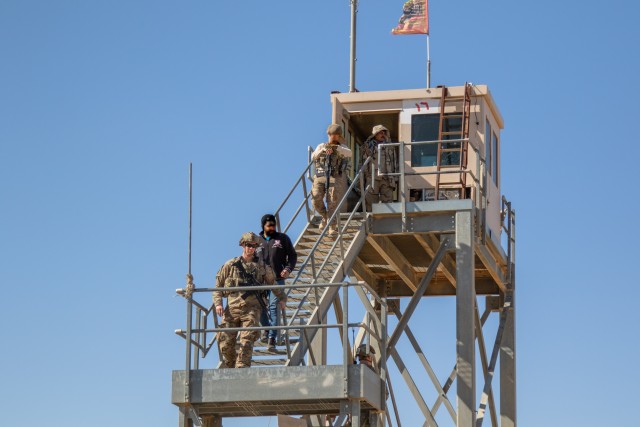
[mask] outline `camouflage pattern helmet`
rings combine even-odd
[[[361,358],[369,356],[371,354],[375,354],[375,350],[371,347],[369,347],[369,354],[367,351],[367,346],[366,344],[362,344],[357,348],[356,355],[357,357]]]
[[[239,246],[243,246],[244,244],[251,243],[258,245],[260,244],[260,242],[258,236],[252,232],[245,232],[247,233],[242,234],[241,238],[239,242]]]
[[[331,124],[327,129],[327,134],[330,135],[338,134],[341,135],[343,134],[343,130],[341,125],[335,124]]]
[[[377,125],[373,127],[372,131],[372,135],[376,135],[380,132],[383,131],[388,135],[389,135],[389,131],[385,126],[381,125]]]

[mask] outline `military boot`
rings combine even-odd
[[[323,216],[318,228],[321,233],[323,231],[327,224],[327,220],[326,216]]]

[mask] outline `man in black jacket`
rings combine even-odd
[[[276,231],[276,217],[271,214],[267,214],[262,217],[261,222],[262,230],[259,235],[260,241],[260,247],[256,250],[257,255],[262,257],[266,265],[271,266],[275,273],[276,277],[276,284],[283,285],[295,267],[297,260],[297,255],[294,247],[289,237],[285,234]],[[270,291],[268,308],[271,318],[270,324],[267,314],[263,312],[261,318],[261,322],[263,326],[277,326],[280,322],[280,313],[278,309],[278,299],[274,293]],[[277,331],[271,330],[264,333],[261,340],[267,342],[269,351],[275,350]]]

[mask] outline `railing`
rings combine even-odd
[[[346,253],[343,236],[360,210],[366,215],[364,177],[364,172],[372,159],[368,158],[363,164],[327,223],[331,224],[336,221],[338,233],[320,266],[316,265],[316,251],[328,231],[329,227],[322,230],[304,262],[298,267],[294,276],[289,279],[291,284],[285,285],[262,286],[261,290],[275,288],[284,289],[289,295],[293,289],[307,288],[293,314],[287,322],[286,313],[283,313],[284,326],[262,326],[246,330],[283,330],[288,359],[292,355],[288,331],[295,329],[300,330],[301,343],[304,330],[311,329],[308,325],[295,325],[296,320],[312,290],[316,292],[316,303],[319,298],[318,292],[332,286],[317,282],[338,246],[340,250],[336,254],[342,261]],[[197,301],[183,289],[176,289],[177,293],[185,297],[187,301],[187,326],[185,330],[178,329],[175,333],[185,338],[187,347],[186,356],[186,370],[199,369],[199,360],[206,357],[216,342],[216,334],[207,343],[208,333],[221,331],[213,304],[207,306]],[[313,209],[309,204],[311,193],[307,188],[306,179],[314,162],[310,161],[289,191],[275,213],[279,230],[286,234],[304,209],[308,228],[313,218]],[[296,205],[294,212],[284,228],[280,228],[282,213],[285,207],[294,202],[292,196],[298,188],[302,190],[302,202]],[[349,195],[357,185],[360,189],[360,198],[343,223],[341,212],[346,205]],[[311,285],[298,283],[305,273],[309,273],[309,266],[313,281]],[[193,293],[212,292],[217,288],[196,288]],[[214,328],[208,329],[210,315],[212,313]],[[195,326],[192,322],[195,307]],[[218,345],[218,356],[221,361],[221,355]],[[321,329],[324,325],[314,327]],[[368,287],[369,293],[374,291]],[[191,359],[193,347],[193,362]]]
[[[302,330],[339,329],[343,348],[342,361],[345,381],[348,381],[348,366],[352,364],[355,356],[350,352],[349,335],[349,329],[357,328],[362,329],[362,340],[376,347],[381,351],[379,368],[382,375],[386,374],[386,350],[387,346],[386,325],[386,317],[388,310],[386,299],[381,298],[371,287],[364,282],[340,282],[338,283],[326,283],[290,285],[248,286],[240,288],[243,292],[278,288],[288,291],[299,288],[326,288],[339,287],[342,291],[342,323],[329,324],[294,325],[243,327],[236,327],[232,328],[220,327],[217,323],[213,304],[207,307],[194,299],[195,294],[219,292],[229,292],[231,288],[199,288],[194,290],[192,295],[186,295],[185,289],[177,289],[176,293],[185,297],[188,304],[188,310],[196,307],[196,325],[187,324],[186,330],[181,329],[175,330],[176,334],[186,339],[189,347],[193,346],[195,349],[193,365],[187,357],[185,370],[189,379],[189,372],[193,369],[199,369],[198,359],[201,355],[204,359],[217,341],[219,333],[230,332],[275,330],[288,331],[294,329]],[[356,294],[364,305],[366,314],[364,322],[349,322],[349,288],[356,288]],[[208,315],[213,314],[214,322],[214,328],[209,328],[207,322]],[[377,304],[379,306],[380,316],[370,314],[375,312]],[[218,346],[218,362],[224,360]],[[371,322],[375,323],[375,329],[368,326]],[[287,349],[287,358],[291,352]]]
[[[486,185],[486,166],[485,161],[480,154],[479,148],[474,145],[467,137],[463,139],[435,140],[433,141],[401,142],[384,143],[377,145],[380,151],[394,147],[399,147],[399,171],[394,173],[386,173],[380,172],[382,155],[379,155],[377,161],[377,176],[398,176],[400,180],[399,185],[398,200],[401,205],[402,227],[403,232],[407,231],[407,223],[406,204],[407,200],[406,193],[405,176],[412,176],[444,175],[451,174],[466,174],[471,177],[475,185],[475,194],[471,197],[474,202],[476,207],[480,214],[478,227],[476,227],[476,233],[484,240],[484,231],[486,227],[486,208],[487,204]],[[464,168],[462,164],[458,167],[449,167],[445,170],[428,171],[407,173],[404,156],[406,146],[411,146],[444,144],[455,143],[467,144],[476,153],[476,165],[475,172],[469,169]],[[435,198],[439,199],[439,194],[435,194]],[[464,197],[463,193],[460,197]]]
[[[292,225],[295,221],[303,208],[305,208],[307,222],[311,221],[313,210],[309,205],[309,199],[312,193],[307,190],[307,183],[305,179],[312,166],[313,162],[309,162],[309,163],[290,189],[287,195],[274,214],[277,221],[278,232],[287,233]],[[281,213],[298,187],[301,187],[303,195],[303,199],[288,222],[284,229],[281,228]]]
[[[387,304],[366,282],[338,282],[336,283],[318,283],[310,285],[283,285],[245,286],[241,288],[241,292],[262,291],[275,288],[287,290],[302,288],[332,288],[337,287],[342,288],[343,292],[342,316],[343,322],[334,324],[293,325],[271,326],[256,326],[231,328],[221,327],[216,324],[214,328],[208,328],[206,321],[186,329],[176,329],[175,334],[187,339],[188,335],[192,335],[188,340],[194,348],[202,352],[202,359],[206,356],[217,341],[219,332],[232,332],[278,330],[286,331],[294,329],[340,329],[344,340],[350,336],[344,332],[349,328],[364,328],[367,339],[373,338],[380,346],[386,338],[379,335],[364,322],[349,323],[349,300],[348,287],[359,287],[358,294],[367,304],[372,304],[368,297],[372,297],[381,307],[387,308]],[[193,299],[193,296],[187,297],[183,288],[176,289],[177,294],[183,296],[192,303],[196,309],[196,313],[202,315],[206,318],[210,314],[215,314],[213,304],[208,308]],[[194,290],[194,294],[220,292],[226,293],[233,292],[230,288],[199,288]],[[348,351],[343,354],[343,362],[349,364],[354,360]],[[187,363],[186,369],[199,369],[194,365]],[[208,343],[206,343],[209,335],[213,335]],[[219,360],[222,361],[222,355],[218,353]],[[347,342],[345,348],[350,348]],[[379,321],[376,316],[375,320]]]
[[[506,232],[507,242],[507,284],[510,288],[513,284],[513,272],[515,264],[515,210],[512,209],[511,202],[507,200],[505,196],[502,196],[501,203],[501,228]]]
[[[327,224],[332,224],[335,220],[338,233],[327,253],[324,256],[324,260],[320,266],[316,269],[316,258],[315,253],[329,229],[329,225],[322,230],[304,262],[298,267],[298,271],[291,281],[292,285],[296,285],[307,270],[309,264],[311,264],[311,274],[314,283],[321,275],[339,244],[340,249],[339,258],[344,261],[346,252],[343,235],[348,228],[355,217],[361,206],[365,215],[366,213],[366,207],[364,201],[365,194],[364,181],[364,173],[371,160],[369,157],[363,164],[345,193],[345,194],[336,207],[332,216],[328,219]],[[348,216],[343,225],[341,225],[341,217],[340,212],[346,204],[350,194],[357,184],[360,186],[360,198]],[[303,295],[296,308],[287,325],[292,326],[305,303],[308,299],[312,288],[315,292],[315,302],[319,300],[319,292],[325,289],[321,287],[309,287]],[[304,175],[309,169],[312,163],[310,163],[305,170]],[[308,200],[309,195],[305,195],[305,200]],[[365,230],[367,230],[367,225],[365,222]],[[287,332],[285,332],[285,339],[287,336]],[[286,293],[289,295],[291,290]]]

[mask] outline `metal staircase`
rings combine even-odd
[[[325,286],[343,281],[366,238],[365,213],[359,212],[364,203],[364,184],[363,175],[369,163],[369,158],[362,165],[329,221],[337,224],[338,231],[336,235],[328,236],[328,226],[323,230],[319,229],[320,217],[313,214],[313,209],[310,202],[311,194],[307,189],[306,180],[311,170],[312,162],[308,164],[293,186],[275,214],[280,232],[287,233],[295,222],[305,219],[300,217],[302,211],[306,212],[306,222],[294,245],[299,258],[293,273],[285,282],[288,298],[282,325],[278,327],[283,332],[274,351],[269,351],[263,342],[256,341],[253,351],[252,366],[295,366],[305,364],[304,358],[309,351],[310,344],[319,329],[307,328],[313,325],[319,325],[334,301],[339,289],[335,286]],[[188,317],[188,330],[176,330],[176,334],[183,337],[192,336],[190,342],[195,348],[192,367],[199,369],[199,359],[204,357],[214,348],[218,349],[219,362],[222,358],[217,342],[219,325],[213,304],[206,306],[192,298],[187,299],[196,309],[195,329],[191,327],[191,318]],[[281,217],[296,190],[302,191],[302,202],[291,216],[286,226],[282,227]],[[346,209],[350,195],[358,185],[361,196],[348,213],[340,213]],[[196,288],[196,293],[210,293],[216,288]],[[210,317],[214,323],[214,330],[207,329]],[[191,346],[187,344],[187,359],[191,358]],[[177,289],[178,293],[184,296],[184,289]],[[262,330],[272,328],[258,327]]]
[[[456,426],[480,426],[486,417],[493,427],[515,427],[515,336],[514,313],[515,259],[515,213],[507,200],[503,199],[501,226],[508,235],[507,254],[490,239],[484,239],[486,209],[482,209],[484,171],[479,162],[472,178],[477,188],[473,199],[408,202],[404,191],[399,191],[399,202],[374,205],[371,214],[364,209],[364,174],[370,158],[363,164],[329,222],[337,222],[338,234],[328,236],[329,227],[319,230],[320,217],[313,214],[307,184],[308,164],[275,214],[280,232],[288,233],[294,224],[303,228],[294,244],[298,255],[297,266],[282,288],[289,294],[281,325],[274,327],[226,328],[225,331],[277,329],[280,335],[275,351],[270,351],[259,341],[255,343],[251,369],[201,369],[198,363],[214,348],[222,361],[216,338],[221,329],[212,307],[196,301],[196,293],[209,296],[217,288],[197,288],[192,295],[179,288],[187,303],[187,328],[175,332],[186,340],[186,369],[173,372],[172,401],[180,410],[179,427],[221,426],[221,419],[229,417],[286,415],[302,416],[308,426],[385,425],[400,426],[403,401],[396,401],[387,360],[394,363],[427,426],[438,426],[438,409],[442,406]],[[450,296],[456,298],[456,361],[445,382],[441,383],[409,325],[410,319],[426,296]],[[426,402],[397,345],[402,336],[410,341],[412,356],[416,354],[439,396],[432,406]],[[338,329],[342,356],[340,364],[328,364],[325,334],[329,328]],[[375,368],[354,362],[353,348],[363,343],[373,349]],[[364,319],[358,323],[349,323],[349,288],[356,290],[358,307],[364,309]],[[485,324],[491,313],[501,313],[492,350],[485,340],[488,335]],[[500,371],[500,413],[496,406],[492,380],[498,367]],[[298,190],[302,191],[302,203],[292,206],[292,195]],[[359,200],[347,202],[354,188],[360,188]],[[485,383],[478,403],[474,387]],[[455,380],[455,403],[448,395]],[[356,329],[358,334],[351,344],[348,334]],[[485,298],[484,313],[480,312],[479,298]],[[387,315],[395,315],[397,322],[388,323]],[[333,308],[336,322],[331,323],[329,312]],[[480,356],[481,370],[476,368],[476,356]],[[404,176],[404,164],[401,160],[399,175]],[[400,302],[404,297],[410,301],[403,307]],[[211,318],[215,328],[207,326]],[[478,146],[468,145],[477,152]]]
[[[312,285],[320,283],[340,283],[345,277],[343,249],[349,252],[357,252],[362,244],[356,237],[364,237],[364,228],[362,214],[345,224],[339,236],[328,236],[319,229],[320,216],[312,218],[295,243],[298,260],[293,276],[285,281],[285,285],[293,285],[297,284]],[[302,349],[313,337],[314,332],[304,332],[298,328],[284,332],[278,340],[275,352],[268,351],[259,341],[254,348],[253,366],[297,365],[302,363]],[[336,292],[329,292],[330,295],[324,295],[329,291],[335,291],[335,288],[318,287],[316,288],[301,288],[291,289],[288,295],[286,312],[283,318],[289,326],[311,324],[310,320],[317,319],[323,311],[320,302],[324,300],[332,300]]]

